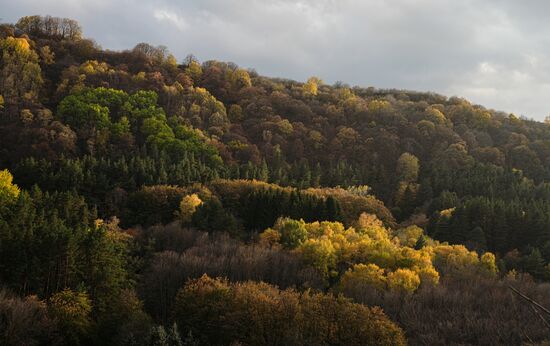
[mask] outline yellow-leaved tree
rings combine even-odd
[[[302,90],[305,96],[316,96],[318,92],[318,87],[323,83],[322,80],[317,77],[310,77],[304,85],[303,84]]]
[[[179,217],[182,223],[186,224],[191,222],[193,214],[194,214],[198,206],[202,205],[202,201],[197,194],[190,194],[192,195],[187,195],[183,197],[180,203],[179,208]]]
[[[11,173],[6,169],[0,171],[0,206],[4,206],[13,203],[18,197],[20,193],[20,189],[17,185],[13,184],[13,177]]]
[[[410,293],[414,292],[420,285],[420,278],[418,274],[411,270],[407,269],[397,269],[397,270],[388,274],[387,277],[388,288],[391,290],[400,291]]]
[[[7,37],[7,38],[0,40],[0,50],[2,54],[0,57],[0,91],[5,102],[11,105],[16,105],[22,101],[28,101],[32,102],[37,100],[39,91],[43,83],[38,54],[32,49],[28,40],[24,38]]]
[[[387,279],[383,270],[375,264],[356,264],[343,275],[340,281],[340,290],[344,292],[354,291],[358,292],[363,291],[366,289],[373,288],[382,291],[386,289],[386,283]]]

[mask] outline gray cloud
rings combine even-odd
[[[200,60],[214,59],[235,62],[244,67],[252,67],[262,74],[304,80],[313,74],[330,83],[338,80],[354,85],[432,91],[447,95],[458,95],[489,107],[542,120],[550,111],[550,2],[539,0],[516,1],[512,0],[306,0],[299,1],[281,0],[94,0],[58,0],[54,1],[20,0],[16,2],[0,0],[3,21],[14,22],[21,16],[31,14],[48,14],[73,18],[80,21],[87,36],[94,38],[106,49],[128,49],[141,41],[166,45],[180,59],[193,52]]]

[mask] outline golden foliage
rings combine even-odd
[[[427,108],[426,107],[425,113],[428,119],[426,120],[439,124],[444,124],[446,120],[446,118],[442,111],[436,108],[436,107],[431,106]]]
[[[384,110],[390,107],[390,103],[388,101],[382,100],[373,100],[368,103],[368,108],[369,112],[373,112],[376,113]]]
[[[260,234],[259,239],[259,244],[262,246],[270,248],[276,248],[280,247],[280,244],[281,236],[280,232],[270,228],[269,228]]]
[[[197,62],[193,60],[185,70],[185,73],[195,82],[199,81],[203,73],[201,65]]]
[[[191,222],[192,217],[196,210],[198,206],[202,204],[202,201],[197,194],[185,195],[180,202],[179,209],[179,216],[181,221],[185,223]]]
[[[20,193],[20,189],[17,185],[13,184],[13,177],[11,173],[6,169],[0,171],[0,203],[11,203],[15,201],[18,197]]]
[[[318,92],[318,86],[323,83],[321,82],[323,81],[316,77],[310,77],[304,85],[303,84],[302,90],[305,95],[314,96],[316,96]]]
[[[273,229],[280,234],[284,232],[293,233],[285,229],[296,223],[305,229],[306,241],[295,241],[291,248],[295,247],[295,251],[301,255],[304,261],[316,269],[326,279],[337,276],[341,267],[352,268],[343,274],[342,280],[347,282],[343,287],[357,286],[359,281],[369,281],[365,277],[378,275],[376,287],[380,288],[385,280],[385,273],[393,275],[393,282],[391,287],[404,286],[407,291],[414,291],[422,282],[426,285],[436,285],[439,281],[439,275],[432,262],[434,251],[430,245],[419,250],[403,245],[399,237],[392,234],[375,215],[363,213],[353,227],[345,228],[341,222],[318,222],[306,223],[289,219],[280,219]],[[414,245],[416,238],[422,236],[422,230],[412,226],[409,231],[415,235],[407,240],[409,245]],[[276,237],[269,228],[262,237],[269,239],[271,245]],[[412,278],[404,278],[405,274],[411,274]],[[285,243],[282,238],[278,240],[281,244]],[[408,271],[395,273],[401,269]]]
[[[464,245],[458,245],[438,244],[432,248],[433,252],[433,261],[436,268],[440,271],[444,271],[447,273],[466,273],[470,270],[476,270],[479,266],[479,257],[475,251],[469,251]]]
[[[356,264],[343,275],[340,281],[340,286],[343,291],[349,290],[355,288],[355,287],[360,288],[366,285],[383,291],[386,287],[386,277],[383,270],[375,264]]]
[[[388,287],[390,290],[403,291],[410,293],[414,292],[418,288],[420,284],[420,278],[418,274],[411,270],[407,269],[397,269],[396,271],[388,274],[387,279]]]
[[[25,38],[18,38],[12,37],[10,36],[5,39],[7,45],[19,50],[28,51],[30,50],[30,45],[27,39]]]
[[[234,88],[238,90],[239,89],[252,86],[252,82],[250,77],[247,71],[239,68],[234,71],[233,72],[230,77],[231,83]]]
[[[450,218],[453,214],[456,208],[455,207],[439,211],[440,217],[446,218]]]
[[[480,263],[481,267],[485,270],[491,275],[495,275],[498,271],[496,263],[496,259],[495,255],[489,252],[487,252],[482,255],[480,259]]]

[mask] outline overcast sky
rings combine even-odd
[[[303,81],[314,74],[329,84],[339,80],[352,85],[432,91],[449,96],[457,95],[488,107],[541,120],[550,113],[550,1],[540,0],[310,0],[299,1],[277,0],[0,0],[0,16],[4,22],[14,22],[21,16],[35,14],[69,17],[78,20],[83,27],[85,36],[95,39],[105,49],[128,49],[140,42],[165,45],[180,61],[190,52],[202,61],[213,59],[234,62],[245,68],[255,68],[260,74],[288,78]]]

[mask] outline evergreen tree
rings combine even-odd
[[[165,329],[162,325],[158,325],[151,328],[150,335],[150,337],[148,345],[151,346],[171,346],[168,339],[168,334],[167,334]]]

